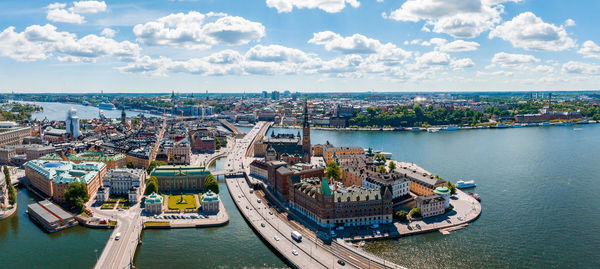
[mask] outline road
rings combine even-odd
[[[133,260],[142,228],[142,224],[140,203],[138,203],[126,211],[108,210],[97,210],[94,217],[97,217],[117,220],[117,226],[113,231],[105,247],[94,268],[103,269],[118,269],[129,268]],[[115,240],[115,236],[119,233],[121,234],[119,240]]]

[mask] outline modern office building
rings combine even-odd
[[[73,108],[72,107],[69,111],[68,109],[67,116],[65,121],[66,129],[66,133],[70,135],[74,138],[81,136],[80,125],[80,120],[78,116],[77,115],[77,110]]]

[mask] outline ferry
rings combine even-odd
[[[115,104],[109,103],[102,103],[99,105],[99,109],[110,110],[114,110],[117,108],[113,105]]]
[[[477,186],[473,180],[470,181],[457,181],[456,186],[456,188],[461,189],[468,188],[472,188]]]
[[[456,126],[447,126],[440,129],[443,131],[455,131],[460,129]]]

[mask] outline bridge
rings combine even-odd
[[[244,133],[244,132],[240,130],[235,126],[229,122],[224,119],[219,119],[219,122],[227,129],[232,132],[234,132],[239,135],[243,135]]]
[[[112,211],[113,216],[116,216],[117,220],[117,226],[113,231],[94,268],[97,269],[116,269],[133,268],[133,260],[137,246],[141,241],[140,237],[143,225],[141,217],[141,212],[140,203],[138,203],[125,213],[121,212],[115,213],[114,210],[104,212],[94,212],[98,217],[111,218],[110,213]],[[116,239],[116,234],[120,234],[120,239]]]

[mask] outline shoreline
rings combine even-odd
[[[585,125],[596,124],[600,123],[596,121],[589,121],[585,123],[582,123],[567,121],[559,122],[552,123],[548,122],[536,123],[529,123],[517,124],[502,126],[491,125],[473,126],[458,127],[454,126],[442,126],[420,127],[379,128],[371,128],[361,127],[355,128],[347,127],[343,128],[331,127],[325,127],[311,126],[311,129],[315,130],[336,131],[383,131],[390,132],[388,131],[397,132],[426,132],[430,133],[445,132],[449,132],[469,130],[499,129],[527,128],[536,127],[565,127]],[[290,125],[286,126],[278,124],[271,127],[294,129],[301,129],[301,126]],[[253,125],[248,125],[236,124],[236,126],[250,127]],[[457,129],[450,129],[446,130],[447,127],[454,127]],[[429,129],[438,129],[432,132]]]

